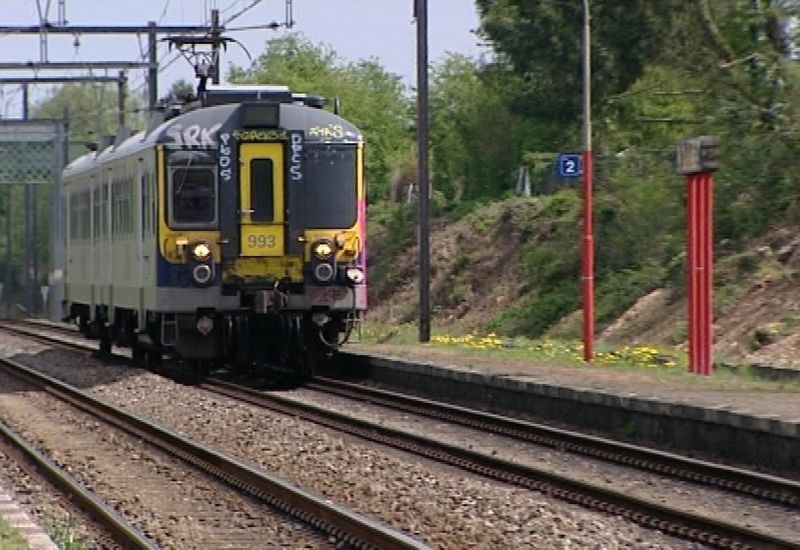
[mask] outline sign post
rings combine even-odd
[[[712,370],[713,320],[713,184],[712,173],[718,169],[718,138],[714,136],[703,136],[681,141],[677,152],[677,167],[679,173],[686,175],[687,187],[686,191],[688,312],[689,344],[689,369],[696,374],[710,375]]]

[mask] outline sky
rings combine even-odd
[[[50,23],[58,23],[59,5],[63,5],[68,25],[146,26],[150,20],[162,25],[208,25],[210,9],[219,9],[221,21],[226,27],[225,35],[240,41],[254,58],[264,51],[267,40],[293,32],[300,32],[313,43],[329,45],[344,62],[375,57],[390,73],[399,75],[409,87],[416,81],[416,28],[413,17],[413,0],[291,0],[294,25],[291,31],[282,26],[278,29],[235,30],[239,28],[285,22],[286,0],[37,0],[0,0],[0,26],[34,26],[39,24],[38,2]],[[479,25],[473,0],[428,0],[428,37],[429,61],[434,64],[449,52],[477,57],[486,51],[472,31]],[[70,35],[50,35],[46,40],[47,61],[140,61],[147,46],[147,36],[123,35],[85,35],[77,37]],[[42,62],[42,41],[38,34],[24,35],[0,32],[0,62]],[[193,72],[188,62],[162,44],[159,48],[159,59],[162,67],[159,76],[159,98],[165,94],[172,82],[182,78],[193,82]],[[22,94],[19,84],[0,84],[0,116],[12,118],[21,116]],[[222,78],[231,64],[246,68],[250,63],[244,49],[232,43],[222,55]],[[132,90],[144,90],[146,70],[133,70],[128,74]],[[83,76],[89,74],[88,70],[52,71],[39,71],[39,76]],[[37,76],[31,69],[0,70],[0,78]],[[33,102],[47,90],[42,84],[29,88]],[[107,71],[94,71],[95,75],[117,76],[118,69]]]

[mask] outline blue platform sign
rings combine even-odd
[[[571,153],[562,153],[558,155],[556,164],[558,176],[564,178],[577,177],[581,176],[583,172],[582,168],[582,155]]]

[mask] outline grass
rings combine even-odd
[[[688,360],[686,352],[674,348],[642,345],[636,346],[614,346],[599,342],[595,343],[594,360],[588,363],[583,360],[583,342],[578,340],[511,338],[491,333],[479,333],[449,334],[433,328],[428,349],[459,352],[469,356],[486,354],[498,359],[516,359],[547,362],[584,368],[607,368],[645,372],[679,378],[697,376],[688,372]],[[759,391],[800,391],[800,380],[781,381],[766,380],[749,368],[730,369],[716,368],[712,377],[704,377],[703,384],[712,383],[716,389]],[[415,323],[389,326],[366,322],[359,335],[352,340],[365,343],[420,347],[418,329]]]
[[[541,360],[552,360],[568,364],[585,364],[583,353],[583,342],[575,340],[538,339],[532,340],[521,338],[509,339],[500,337],[492,332],[483,336],[470,334],[455,337],[446,335],[432,336],[431,341],[435,345],[456,346],[479,350],[515,350],[518,356]],[[682,355],[672,351],[649,346],[624,346],[616,348],[601,344],[594,352],[592,365],[631,367],[654,369],[658,368],[671,369],[685,369],[686,362]]]
[[[28,549],[28,545],[26,541],[19,533],[16,529],[11,526],[4,520],[0,517],[0,549],[5,550],[24,550]]]
[[[468,351],[490,351],[501,356],[553,361],[569,364],[586,364],[583,359],[583,343],[577,340],[531,339],[519,337],[511,338],[503,337],[491,332],[483,335],[472,333],[453,335],[438,333],[434,330],[429,343],[435,347],[456,348]],[[686,355],[669,349],[663,349],[650,346],[630,346],[614,347],[602,344],[597,346],[592,364],[597,365],[686,370]],[[418,335],[416,325],[412,324],[398,325],[388,327],[366,324],[361,334],[361,341],[369,343],[386,343],[412,345],[418,344]]]
[[[65,522],[47,522],[45,529],[51,537],[55,544],[62,550],[82,550],[86,547],[82,542],[75,539],[73,521],[70,519]],[[0,550],[27,550],[29,546],[25,538],[22,537],[18,530],[13,527],[0,516]]]
[[[85,546],[82,541],[76,539],[75,532],[75,518],[70,514],[66,519],[59,521],[54,520],[47,522],[46,529],[48,533],[61,550],[83,550]]]

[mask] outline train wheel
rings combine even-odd
[[[82,315],[77,318],[77,324],[81,333],[87,338],[91,338],[91,331],[90,324],[88,320],[85,316]]]
[[[143,362],[146,358],[146,351],[139,340],[138,334],[134,332],[131,338],[131,356],[134,361]]]
[[[289,370],[291,366],[292,346],[292,326],[291,319],[287,317],[281,318],[281,335],[278,347],[277,358],[278,364],[284,369]]]
[[[118,329],[116,330],[115,341],[114,343],[119,347],[129,347],[132,343],[132,328],[131,317],[126,315],[122,315],[118,325]]]
[[[250,335],[249,318],[237,316],[229,319],[225,327],[223,348],[227,362],[234,372],[241,374],[247,373],[251,371],[253,366],[253,360],[249,344]]]
[[[208,376],[212,369],[214,365],[213,360],[205,359],[194,359],[189,361],[189,367],[191,371],[194,376],[200,378],[204,378]]]
[[[112,349],[112,340],[111,327],[102,324],[99,328],[99,350],[101,354],[106,355],[111,355]]]
[[[157,366],[162,365],[163,356],[162,351],[153,349],[148,349],[146,353],[146,361],[150,364]]]
[[[297,359],[295,363],[295,371],[300,379],[305,380],[309,380],[314,377],[316,369],[316,355],[309,350],[305,350]]]

